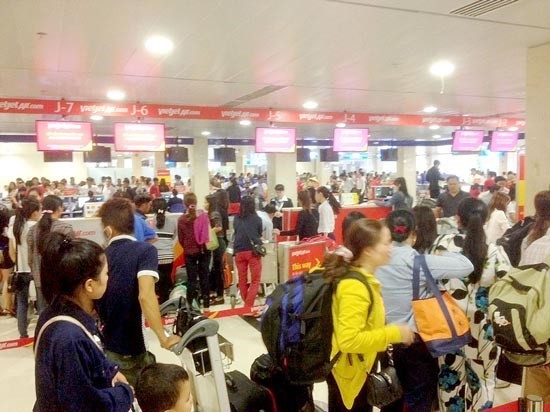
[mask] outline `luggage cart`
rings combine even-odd
[[[231,412],[225,377],[224,368],[229,366],[234,358],[233,345],[224,338],[218,334],[219,326],[218,322],[212,319],[202,319],[187,330],[177,344],[170,349],[179,357],[189,374],[193,390],[195,412]],[[179,298],[168,300],[161,307],[161,317],[176,312],[179,306]]]

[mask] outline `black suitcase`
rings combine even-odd
[[[255,359],[251,367],[250,376],[253,381],[269,389],[275,398],[277,410],[281,412],[312,412],[316,410],[314,404],[312,394],[313,385],[293,385],[288,382],[281,370],[277,368],[268,354],[264,354]]]
[[[268,389],[252,381],[245,375],[239,371],[232,371],[225,374],[229,399],[231,407],[231,412],[277,412],[275,401],[272,395]]]

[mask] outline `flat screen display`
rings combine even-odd
[[[160,152],[165,151],[165,124],[143,123],[114,123],[114,129],[115,151],[140,152]]]
[[[84,152],[84,162],[91,163],[100,163],[104,162],[111,163],[111,148],[104,146],[94,146],[91,152]]]
[[[189,160],[188,149],[183,147],[171,147],[166,150],[165,155],[166,160],[170,162],[188,162]]]
[[[336,128],[334,131],[333,150],[337,152],[362,152],[368,150],[368,145],[369,129],[354,129]]]
[[[67,151],[45,151],[43,154],[43,159],[45,163],[48,162],[73,162],[73,152]]]
[[[37,140],[37,151],[88,151],[92,150],[92,124],[88,122],[49,121],[37,120],[35,124]]]
[[[236,152],[234,148],[228,147],[222,147],[220,148],[215,148],[214,151],[214,160],[218,162],[224,163],[231,162],[236,162]]]
[[[397,161],[398,159],[398,150],[395,148],[391,148],[389,149],[381,149],[380,152],[381,157],[381,161]]]
[[[493,131],[489,133],[490,137],[490,141],[489,150],[495,152],[507,152],[516,151],[518,141],[519,133],[511,131]]]
[[[310,149],[306,148],[297,148],[296,151],[297,162],[309,162],[311,161],[310,152],[311,154]]]
[[[328,149],[320,149],[320,161],[323,162],[338,162],[339,160],[339,154],[331,149],[326,148]]]
[[[457,130],[453,133],[453,137],[452,152],[477,152],[481,151],[484,135],[484,130]]]
[[[272,128],[268,127],[266,128],[256,128],[255,139],[255,149],[256,153],[294,153],[296,149],[296,128]]]

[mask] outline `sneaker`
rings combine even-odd
[[[222,296],[216,296],[210,299],[210,305],[221,305],[225,303],[224,297]]]
[[[497,380],[497,382],[495,386],[495,389],[502,389],[510,387],[511,384],[508,382],[500,380]]]

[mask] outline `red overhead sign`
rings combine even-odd
[[[289,123],[335,123],[343,122],[349,125],[381,125],[404,126],[428,126],[434,124],[442,126],[466,126],[487,128],[508,127],[525,128],[525,120],[516,118],[488,117],[454,116],[414,115],[335,112],[321,112],[286,110],[260,109],[251,108],[247,109],[238,109],[232,108],[159,104],[96,102],[61,100],[20,99],[6,98],[0,98],[0,113],[39,114],[74,116],[87,116],[94,115],[151,118],[200,119],[236,121],[245,119],[251,121]]]
[[[46,121],[36,120],[35,125],[37,140],[37,147],[39,151],[88,151],[92,150],[92,127],[91,123],[85,122],[53,121]]]
[[[164,124],[138,123],[114,123],[114,131],[115,151],[141,152],[153,152],[165,150],[165,128]]]

